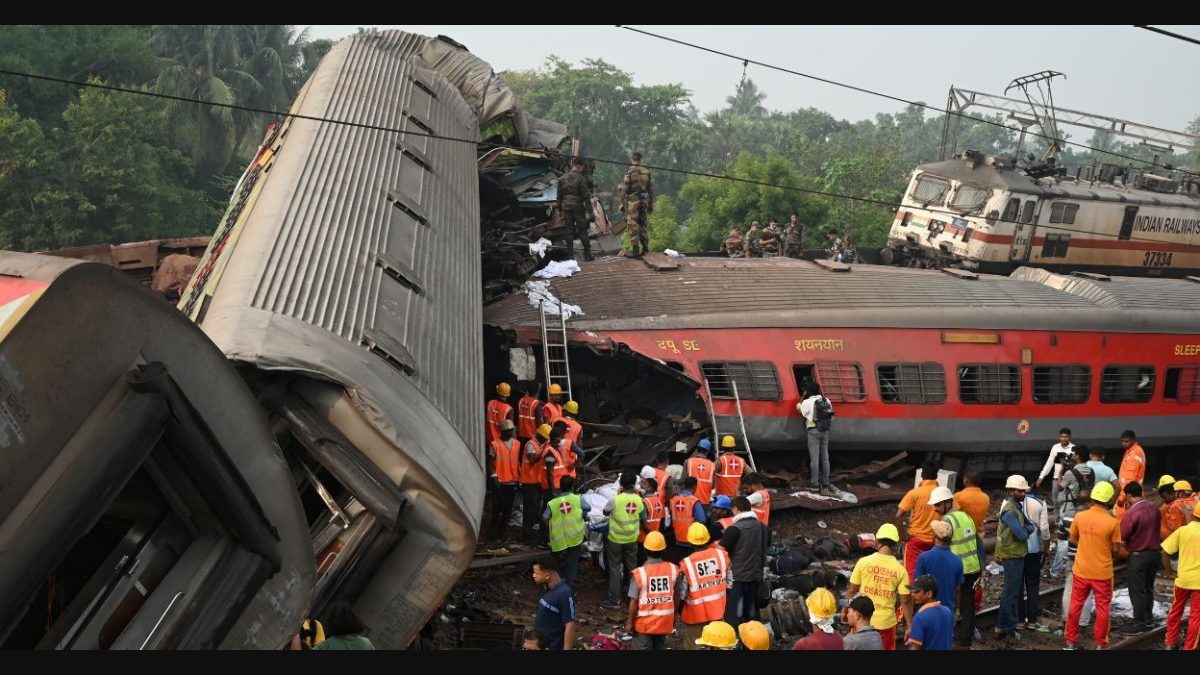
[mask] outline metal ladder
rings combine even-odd
[[[729,378],[733,392],[743,445],[752,471],[757,471],[747,434],[736,382],[733,378]],[[714,436],[713,441],[714,447],[719,448],[720,435],[717,426],[710,381],[705,377],[704,383],[708,408]]]
[[[566,400],[573,400],[567,342],[566,320],[563,318],[562,301],[558,300],[558,315],[556,325],[548,325],[545,301],[539,303],[540,322],[544,370],[548,392],[550,384],[558,383],[563,389]]]

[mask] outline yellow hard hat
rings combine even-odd
[[[1193,514],[1196,518],[1200,519],[1200,504],[1199,502],[1193,510]]]
[[[895,525],[891,523],[884,523],[876,532],[875,536],[876,540],[885,539],[897,542],[900,540],[899,533]]]
[[[1169,486],[1173,486],[1176,481],[1174,477],[1168,474],[1169,475],[1163,475],[1158,482],[1157,487],[1160,489]]]
[[[1173,489],[1176,491],[1184,490],[1188,491],[1192,491],[1192,487],[1188,481],[1181,480],[1173,483]]]
[[[721,649],[731,649],[737,646],[738,640],[733,627],[729,624],[723,621],[713,621],[704,626],[701,637],[695,640],[695,644],[704,646],[715,647]]]
[[[1090,498],[1100,503],[1107,503],[1115,496],[1115,490],[1113,486],[1110,482],[1103,481],[1096,484],[1093,488],[1090,495]]]
[[[551,395],[559,395],[563,393],[562,387],[558,383],[553,383],[549,385],[548,392]]]
[[[656,552],[662,551],[666,549],[666,542],[664,537],[661,532],[653,531],[648,533],[643,543],[644,547],[647,551]]]
[[[827,619],[833,616],[837,613],[837,601],[831,592],[827,588],[815,588],[806,599],[806,603],[811,617],[819,619]]]
[[[579,408],[578,403],[572,400],[568,401],[564,404],[564,411],[571,414],[578,414]]]
[[[541,424],[537,430],[537,434],[543,438],[548,439],[552,430],[550,424]]]
[[[750,621],[739,625],[738,632],[743,645],[748,650],[769,650],[770,644],[770,637],[764,624],[758,621]]]
[[[326,637],[321,622],[314,619],[307,619],[303,623],[299,633],[302,645],[310,649],[314,648],[318,644],[324,641]]]
[[[498,395],[502,397],[506,397],[510,396],[511,392],[511,386],[506,382],[500,382],[496,387],[496,391]]]
[[[689,527],[687,531],[687,542],[696,546],[700,546],[709,542],[710,536],[707,528],[705,524],[700,522],[693,522]]]
[[[736,443],[734,437],[731,435],[726,435],[722,438],[721,445],[722,448],[736,448]]]

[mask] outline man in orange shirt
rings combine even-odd
[[[1175,530],[1187,523],[1186,517],[1180,521],[1178,509],[1171,508],[1176,498],[1174,487],[1176,481],[1174,477],[1168,474],[1162,476],[1158,483],[1158,492],[1160,499],[1160,539],[1165,540]]]
[[[1065,633],[1068,651],[1075,649],[1080,634],[1079,623],[1085,599],[1094,592],[1096,615],[1093,627],[1096,648],[1106,648],[1108,643],[1111,604],[1113,585],[1113,561],[1121,550],[1122,540],[1117,519],[1107,510],[1116,498],[1112,483],[1100,482],[1091,490],[1091,508],[1077,514],[1071,525],[1069,540],[1077,549],[1073,572],[1071,601]]]
[[[923,463],[920,484],[906,494],[900,503],[893,521],[899,531],[906,513],[912,513],[907,530],[909,538],[904,547],[904,565],[909,579],[913,578],[918,557],[924,552],[932,548],[934,543],[931,522],[939,516],[934,508],[928,505],[929,497],[937,486],[938,467],[935,462],[930,461]]]
[[[964,489],[954,494],[953,508],[962,511],[971,517],[975,523],[977,533],[983,532],[984,521],[990,509],[990,497],[979,487],[981,483],[980,471],[972,469],[965,472],[963,476]]]
[[[1146,456],[1142,447],[1137,443],[1135,431],[1125,430],[1121,436],[1121,443],[1125,450],[1118,472],[1118,484],[1114,486],[1119,494],[1115,512],[1116,517],[1120,519],[1125,511],[1126,503],[1123,487],[1132,482],[1144,484],[1146,465]]]

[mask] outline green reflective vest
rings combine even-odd
[[[549,500],[548,507],[550,511],[549,530],[549,547],[552,552],[558,552],[579,545],[584,541],[585,535],[584,513],[581,504],[581,500],[578,494],[571,493]]]
[[[627,544],[636,543],[640,529],[640,514],[644,507],[641,497],[634,493],[623,493],[616,494],[614,508],[610,516],[608,535],[607,538],[617,544]]]
[[[975,524],[972,518],[964,512],[955,510],[946,514],[944,520],[952,526],[950,549],[962,561],[964,574],[972,574],[980,571],[978,548],[979,544],[975,530]]]
[[[1006,560],[1024,558],[1028,552],[1028,546],[1026,542],[1016,538],[1009,527],[1001,520],[998,525],[997,531],[998,539],[996,547],[996,554],[999,559]],[[1006,498],[1000,512],[1001,516],[1006,511],[1012,511],[1018,514],[1019,520],[1023,523],[1028,520],[1022,512],[1011,500]]]

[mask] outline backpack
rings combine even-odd
[[[827,398],[821,396],[814,401],[813,412],[815,427],[818,431],[825,432],[830,431],[832,422],[834,415],[832,404]]]
[[[1089,468],[1086,474],[1081,473],[1076,467],[1072,467],[1069,471],[1074,475],[1079,486],[1078,491],[1071,499],[1074,501],[1078,500],[1080,496],[1085,496],[1090,494],[1095,482],[1095,473]]]

